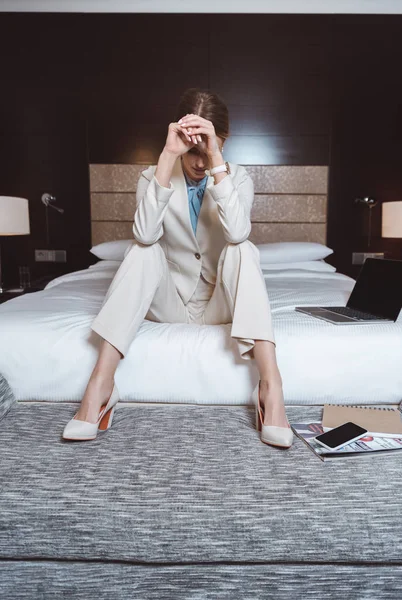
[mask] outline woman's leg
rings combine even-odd
[[[269,299],[261,269],[258,250],[250,241],[248,240],[238,244],[226,244],[220,256],[218,263],[216,284],[214,292],[205,310],[205,324],[232,323],[231,335],[237,342],[240,355],[244,360],[251,360],[256,339],[268,340],[275,343]]]
[[[145,319],[161,322],[187,322],[187,311],[177,291],[162,247],[157,242],[149,245],[134,243],[116,273],[107,291],[100,310],[91,325],[91,329],[110,343],[125,356],[139,328]]]
[[[160,322],[187,322],[188,313],[178,293],[170,273],[164,253],[159,243],[149,245],[134,244],[117,271],[107,291],[100,310],[90,327],[102,338],[97,361],[90,378],[76,418],[95,423],[98,418],[100,407],[107,402],[113,389],[114,375],[120,361],[126,354],[136,334],[144,319]]]
[[[254,358],[260,375],[261,382],[260,397],[265,409],[264,424],[284,427],[288,426],[285,410],[282,386],[282,381],[276,359],[275,343],[269,299],[261,269],[258,250],[250,241],[246,241],[239,244],[227,244],[223,250],[219,260],[215,290],[205,310],[204,316],[206,325],[232,322],[231,336],[237,339],[241,358],[248,360]]]
[[[285,409],[282,384],[282,380],[277,363],[276,357],[275,344],[269,341],[263,340],[255,340],[254,355],[260,375],[261,384],[260,385],[260,396],[261,402],[264,406],[264,425],[271,425],[281,427],[288,427],[288,422]]]
[[[114,383],[114,375],[120,360],[124,356],[113,346],[107,340],[103,339],[100,346],[98,358],[95,366],[91,375],[83,398],[76,416],[77,419],[95,423],[99,415],[100,407],[107,402],[111,394]]]

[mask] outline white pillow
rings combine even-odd
[[[104,242],[94,246],[90,250],[90,252],[99,258],[103,260],[114,260],[123,261],[127,250],[127,253],[129,249],[133,243],[134,239],[127,239],[125,240],[117,240],[108,242]]]
[[[322,260],[315,260],[311,261],[298,262],[280,263],[261,263],[261,269],[266,271],[273,270],[281,270],[298,269],[312,271],[320,271],[335,272],[336,268]]]
[[[88,269],[97,269],[114,268],[118,269],[121,264],[122,261],[108,260],[103,260],[103,259],[89,266]]]
[[[277,263],[300,262],[318,260],[323,259],[333,253],[333,250],[323,244],[312,242],[279,242],[275,243],[257,244],[256,246],[260,253],[260,263]]]

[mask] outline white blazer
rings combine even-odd
[[[152,165],[142,172],[138,182],[136,196],[136,209],[134,214],[133,231],[134,237],[137,242],[148,245],[158,241],[165,253],[172,276],[179,294],[186,305],[195,290],[201,273],[206,280],[212,284],[216,284],[218,259],[226,243],[236,244],[245,241],[249,236],[251,229],[250,213],[254,197],[254,186],[251,177],[243,166],[229,163],[231,173],[226,175],[218,184],[214,184],[214,177],[209,175],[203,198],[195,235],[191,224],[188,199],[188,193],[180,155],[174,164],[169,188],[161,186],[154,175],[157,165]]]

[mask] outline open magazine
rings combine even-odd
[[[334,451],[329,451],[315,441],[313,438],[325,432],[321,423],[316,421],[304,423],[293,423],[291,426],[295,434],[323,461],[334,458],[348,458],[358,456],[367,456],[371,453],[376,452],[383,454],[398,450],[402,450],[402,437],[382,437],[368,433],[363,437]]]

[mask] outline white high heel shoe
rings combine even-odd
[[[106,405],[101,408],[98,419],[96,423],[75,419],[75,415],[67,424],[64,429],[62,436],[64,439],[71,440],[90,440],[96,438],[98,430],[104,431],[110,428],[111,426],[116,405],[119,400],[119,394],[115,383],[110,397]]]
[[[255,406],[256,426],[257,431],[261,431],[261,441],[267,444],[280,447],[287,448],[291,447],[294,437],[293,431],[290,427],[268,426],[263,424],[264,416],[264,408],[260,401],[259,394],[260,380],[253,392],[252,397]]]

